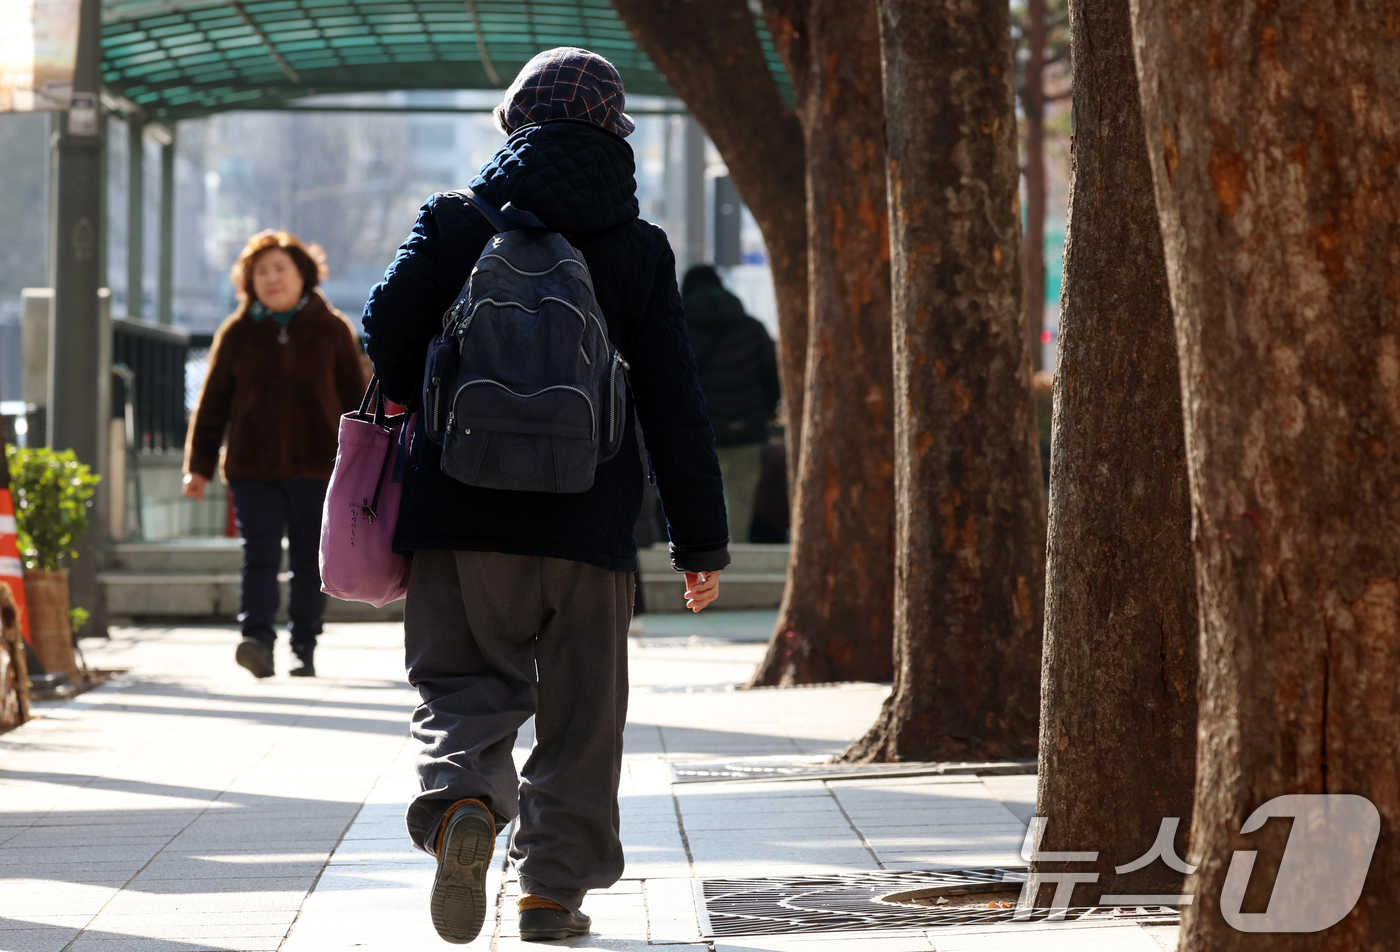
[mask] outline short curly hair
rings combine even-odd
[[[253,274],[257,259],[270,250],[280,249],[289,255],[303,278],[305,291],[309,292],[328,276],[324,250],[317,244],[306,245],[290,232],[267,229],[252,236],[247,242],[231,268],[230,278],[241,300],[239,311],[241,316],[255,301]]]

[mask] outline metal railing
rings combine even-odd
[[[186,332],[162,325],[127,319],[112,319],[113,338],[112,363],[130,371],[131,396],[135,450],[149,452],[181,452],[185,441],[187,417],[186,392],[186,366],[189,349],[189,336]],[[125,405],[126,394],[113,392],[114,415]]]
[[[210,333],[191,333],[189,337],[185,375],[185,405],[187,412],[193,412],[208,369],[209,358],[214,334]]]

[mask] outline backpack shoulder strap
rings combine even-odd
[[[459,193],[469,205],[483,215],[498,233],[529,228],[548,230],[548,226],[534,213],[518,208],[511,202],[498,209],[480,197],[469,187],[464,187]]]
[[[503,215],[502,211],[480,197],[469,187],[465,187],[457,193],[473,208],[485,218],[498,233],[512,230],[516,227]]]
[[[501,214],[511,222],[515,228],[531,228],[545,230],[552,230],[546,223],[533,213],[516,207],[513,203],[507,203],[501,210]]]

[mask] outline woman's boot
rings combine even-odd
[[[294,654],[301,663],[299,667],[295,667],[289,671],[289,675],[295,677],[315,677],[314,658],[314,645],[303,646],[294,644],[293,649]]]

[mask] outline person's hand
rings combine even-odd
[[[685,595],[688,608],[693,612],[699,612],[713,602],[718,596],[721,571],[717,570],[712,572],[693,573],[689,572],[685,573],[686,585]]]
[[[206,487],[209,483],[209,479],[197,473],[188,473],[183,477],[182,494],[186,497],[199,500],[203,500]]]

